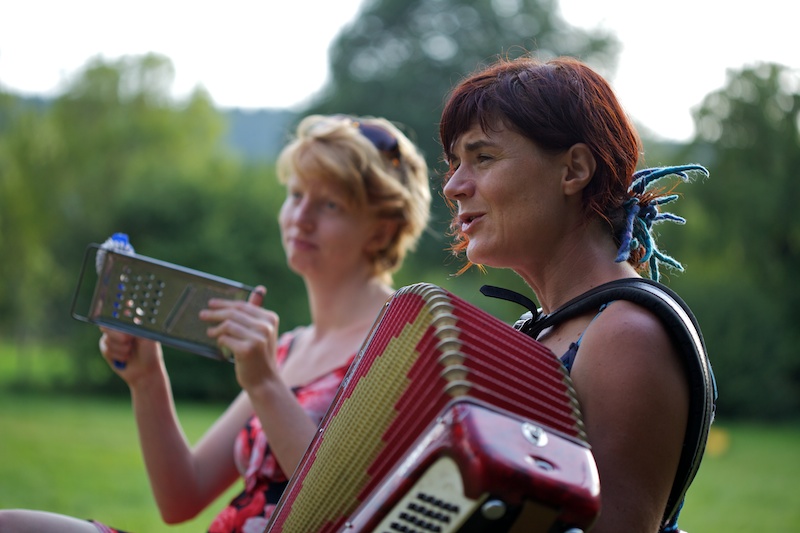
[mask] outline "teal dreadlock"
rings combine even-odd
[[[682,224],[686,222],[684,218],[670,213],[660,213],[657,206],[669,203],[677,199],[679,195],[673,194],[655,198],[645,205],[640,204],[640,197],[651,184],[666,176],[675,175],[679,177],[685,182],[689,181],[688,171],[699,171],[708,177],[709,173],[703,166],[694,164],[681,166],[650,168],[637,171],[633,176],[633,182],[629,189],[630,198],[623,205],[626,215],[625,228],[621,236],[616,262],[623,262],[629,259],[631,252],[643,246],[645,252],[639,263],[649,262],[650,276],[654,281],[658,281],[659,277],[658,263],[663,262],[683,272],[683,266],[676,260],[660,251],[657,247],[652,234],[652,224],[666,220]]]

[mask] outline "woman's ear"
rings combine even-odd
[[[383,218],[379,218],[375,223],[372,235],[366,245],[366,251],[372,254],[376,254],[388,248],[394,239],[399,229],[399,222],[395,220]]]
[[[562,183],[563,190],[566,195],[571,195],[581,193],[583,189],[587,186],[593,177],[596,169],[596,160],[589,147],[583,143],[577,143],[569,148],[563,155],[566,171]]]

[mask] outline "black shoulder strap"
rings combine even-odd
[[[667,327],[683,358],[690,387],[690,413],[683,447],[676,476],[664,516],[664,523],[668,522],[679,510],[687,490],[698,470],[705,448],[710,427],[714,417],[717,393],[715,380],[698,323],[692,312],[682,299],[669,288],[651,280],[639,278],[629,278],[612,281],[597,287],[570,301],[552,313],[543,316],[533,309],[518,320],[514,327],[534,338],[546,328],[599,307],[613,300],[628,300],[649,310],[659,317]],[[485,295],[520,301],[495,288],[481,288]]]

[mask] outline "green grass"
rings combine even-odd
[[[118,528],[141,533],[165,531],[174,532],[204,532],[216,513],[241,487],[235,486],[196,519],[177,526],[167,526],[161,520],[152,497],[139,450],[135,426],[129,402],[122,399],[115,400],[0,393],[0,507],[38,509],[66,514],[80,518],[93,518]],[[178,411],[188,438],[194,443],[221,412],[224,406],[179,405]]]
[[[161,522],[152,499],[141,459],[130,405],[127,401],[9,393],[0,386],[0,508],[33,508],[63,513],[82,518],[94,518],[115,526],[139,533],[204,531],[217,511],[239,488],[235,487],[194,521],[177,526],[166,526]],[[795,486],[800,472],[800,425],[774,426],[742,423],[730,424],[717,423],[709,452],[691,489],[679,525],[690,533],[774,531],[800,531],[800,493]],[[195,441],[219,414],[224,406],[178,404],[178,411],[189,439]]]
[[[123,399],[78,398],[61,395],[7,393],[8,386],[19,380],[45,389],[55,383],[72,381],[69,357],[58,347],[14,344],[0,341],[0,508],[30,508],[62,513],[82,518],[93,518],[136,533],[205,531],[214,516],[240,488],[237,484],[193,521],[176,526],[167,526],[162,523],[152,498],[138,446],[137,436],[129,401]],[[778,531],[800,531],[800,492],[796,487],[800,474],[800,424],[774,426],[750,423],[718,423],[714,427],[707,454],[689,493],[680,521],[681,528],[691,533]],[[193,443],[211,425],[225,406],[178,404],[178,412],[188,437]]]
[[[800,532],[800,492],[797,487],[797,481],[800,477],[800,424],[777,426],[739,423],[728,425],[715,423],[707,453],[696,478],[689,491],[687,501],[681,515],[680,526],[690,533],[713,532]],[[721,451],[715,453],[716,443]]]

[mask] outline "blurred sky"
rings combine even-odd
[[[219,107],[276,108],[296,106],[322,87],[327,76],[327,48],[342,27],[355,17],[362,0],[230,0],[210,2],[181,2],[173,0],[0,0],[0,88],[19,94],[54,95],[90,58],[100,55],[108,59],[157,52],[169,57],[176,69],[174,92],[179,98],[201,84]],[[720,0],[674,0],[665,3],[640,0],[556,0],[567,23],[584,28],[605,28],[616,34],[623,46],[616,71],[608,76],[629,114],[652,133],[668,140],[687,141],[693,136],[692,108],[698,106],[706,94],[724,87],[727,69],[739,69],[759,61],[775,62],[794,69],[794,78],[800,78],[800,48],[795,42],[800,4],[792,0],[761,0],[757,2],[724,2]]]

